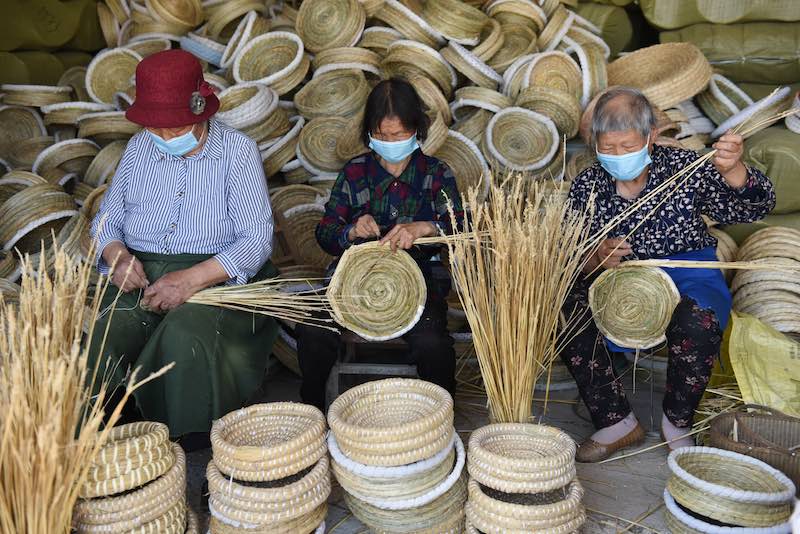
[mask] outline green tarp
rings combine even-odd
[[[639,4],[647,20],[653,25],[662,29],[675,29],[701,23],[725,24],[761,21],[778,21],[791,22],[800,21],[800,1],[796,0],[639,0]]]
[[[67,49],[94,52],[105,46],[98,20],[96,0],[0,0],[0,10],[4,15],[0,20],[0,51],[29,50],[46,50]]]
[[[752,234],[761,229],[772,226],[782,226],[791,228],[800,231],[800,212],[781,215],[767,215],[764,220],[751,224],[744,224],[725,227],[722,229],[729,234],[739,245]]]
[[[590,4],[580,4],[577,10],[578,13],[596,25],[601,29],[603,38],[610,48],[612,56],[616,56],[629,45],[633,37],[633,29],[630,18],[626,10],[620,7],[615,6],[589,3]]]
[[[65,51],[52,53],[48,52],[20,51],[22,52],[0,52],[0,83],[46,85],[56,85],[63,72],[73,66],[87,65],[91,60],[92,56],[84,52]]]
[[[749,83],[739,83],[738,86],[754,100],[759,100],[764,98],[778,88],[785,85]],[[793,93],[800,91],[800,83],[796,83],[794,84],[790,84]]]
[[[777,205],[771,214],[781,215],[800,211],[800,135],[788,130],[781,124],[766,129],[748,138],[745,143],[744,158],[745,162],[766,173],[771,179],[775,187],[777,198]]]

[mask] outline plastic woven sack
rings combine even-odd
[[[10,3],[14,6],[8,6],[9,2],[2,3],[9,9],[4,17],[0,18],[0,51],[11,51],[20,49],[37,50],[64,48],[94,52],[103,47],[104,43],[97,16],[97,2],[93,0],[26,0]]]
[[[628,46],[633,38],[633,27],[627,11],[621,7],[610,5],[606,5],[589,3],[579,5],[577,12],[600,28],[602,37],[609,46],[612,56],[616,56],[621,51]]]
[[[766,97],[782,85],[755,83],[742,83],[738,86],[754,100],[760,100]],[[797,93],[800,89],[800,83],[790,84],[793,93]]]
[[[737,82],[745,82],[787,84],[800,82],[800,23],[758,23],[724,25],[706,24],[698,24],[674,31],[663,32],[659,35],[661,42],[690,42],[695,44],[704,54],[717,72]]]
[[[785,214],[800,211],[800,135],[796,134],[781,126],[774,126],[766,129],[745,140],[744,161],[766,173],[772,181],[775,187],[777,199],[777,204],[772,214]]]
[[[654,26],[664,29],[674,29],[705,22],[720,24],[726,24],[757,21],[781,21],[788,22],[800,20],[800,3],[795,0],[640,0],[639,3],[646,18]]]
[[[774,226],[782,226],[795,229],[800,231],[800,211],[792,213],[779,215],[768,215],[762,220],[756,223],[742,224],[724,227],[723,230],[728,234],[739,244],[740,244],[748,237],[755,232],[764,228]]]

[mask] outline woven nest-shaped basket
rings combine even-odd
[[[72,87],[77,100],[82,101],[89,101],[90,98],[86,89],[86,85],[85,81],[87,68],[83,66],[76,66],[65,70],[59,79],[56,85],[59,86],[68,86]]]
[[[30,169],[37,157],[44,149],[54,144],[54,138],[51,136],[42,136],[28,139],[21,141],[9,149],[9,163],[16,169]]]
[[[136,67],[142,59],[140,55],[132,50],[124,48],[115,48],[101,52],[95,56],[88,66],[86,76],[86,89],[91,99],[98,103],[113,104],[113,94],[126,90],[130,85],[135,73]]]
[[[488,125],[494,115],[494,113],[485,109],[478,109],[474,110],[468,115],[463,118],[452,125],[452,130],[456,132],[460,133],[469,139],[477,145],[481,144],[484,138],[486,131]]]
[[[562,431],[553,427],[541,425],[513,423],[487,425],[474,431],[469,442],[469,456],[468,469],[471,477],[482,484],[495,490],[510,493],[541,493],[565,487],[574,479],[576,473],[574,460],[576,449],[574,441]]]
[[[482,30],[488,19],[482,11],[460,0],[431,0],[425,3],[422,15],[427,22],[450,42],[470,46],[478,45]]]
[[[81,137],[91,137],[103,144],[112,142],[118,140],[128,140],[143,128],[139,125],[127,120],[123,111],[111,111],[109,112],[90,113],[81,116],[78,120],[78,135]]]
[[[37,174],[44,175],[52,169],[59,168],[68,173],[76,173],[83,175],[91,162],[100,151],[98,145],[89,140],[80,138],[67,140],[56,143],[41,151],[32,165],[32,171]]]
[[[465,519],[464,512],[464,505],[467,498],[466,483],[466,477],[460,476],[444,494],[426,505],[406,510],[385,510],[362,501],[348,493],[345,493],[345,502],[353,515],[375,532],[406,534],[461,534],[464,530]]]
[[[430,113],[440,113],[444,121],[448,125],[452,124],[453,119],[449,103],[443,92],[434,81],[422,74],[411,74],[408,78],[409,83],[412,85]]]
[[[97,187],[111,181],[121,160],[127,145],[125,141],[114,141],[101,149],[94,158],[85,172],[82,182],[93,187]]]
[[[317,54],[312,61],[312,65],[315,78],[331,71],[346,69],[352,69],[359,70],[377,77],[381,77],[382,73],[380,69],[381,56],[374,51],[366,48],[352,47],[341,47],[326,50]]]
[[[741,527],[723,526],[700,519],[689,513],[675,501],[666,488],[663,494],[665,504],[664,517],[665,526],[674,534],[784,534],[792,530],[792,526],[789,521],[782,524],[764,528]]]
[[[327,291],[334,317],[340,325],[369,340],[380,341],[397,338],[409,331],[421,317],[427,295],[426,285],[419,267],[409,254],[403,251],[393,252],[389,247],[374,242],[349,248],[340,259]]]
[[[106,443],[100,451],[88,473],[87,480],[80,492],[81,498],[92,498],[118,494],[144,485],[158,478],[171,469],[176,459],[166,425],[153,422],[143,422],[124,425],[113,428]]]
[[[370,91],[370,88],[362,71],[353,69],[343,69],[331,71],[315,77],[296,93],[294,100],[295,106],[302,115],[308,119],[327,116],[349,117],[363,110],[365,104]]]
[[[35,137],[47,136],[48,134],[40,116],[34,109],[23,107],[2,105],[0,108],[0,152],[6,153],[10,147],[23,140]]]
[[[31,85],[1,84],[0,90],[3,94],[3,102],[8,105],[15,105],[33,107],[41,107],[54,104],[67,102],[71,101],[73,89],[68,86],[64,87],[41,85]]]
[[[296,262],[313,265],[319,268],[325,268],[330,265],[334,258],[322,249],[316,239],[315,234],[316,228],[324,214],[324,205],[317,203],[296,206],[285,211],[284,216],[287,233],[294,240],[297,253]]]
[[[604,271],[592,284],[589,293],[589,302],[596,325],[604,336],[619,346],[632,349],[645,349],[654,347],[666,340],[665,332],[671,320],[673,312],[680,299],[680,295],[673,281],[663,269],[651,267],[623,267]]]
[[[795,490],[795,486],[785,474],[757,459],[730,451],[705,447],[692,447],[674,450],[667,459],[672,474],[667,483],[667,489],[676,502],[696,514],[735,526],[756,527],[771,527],[788,521],[792,513]]]
[[[535,171],[541,169],[551,162],[560,147],[558,131],[552,120],[545,116],[521,107],[509,107],[494,115],[488,125],[483,141],[484,153],[489,161],[495,162],[503,168],[518,171]]]
[[[493,58],[505,43],[505,39],[500,22],[495,19],[489,18],[486,21],[481,31],[479,39],[479,44],[471,50],[474,55],[483,62],[487,62]]]
[[[310,513],[298,518],[270,524],[265,526],[245,524],[226,517],[221,514],[212,515],[209,522],[209,534],[215,534],[289,534],[310,532],[314,534],[325,534],[325,519],[328,509],[327,503],[323,503]]]
[[[167,441],[173,460],[170,468],[161,476],[133,491],[129,491],[117,496],[98,499],[79,500],[76,505],[73,517],[73,527],[81,534],[90,534],[106,532],[167,532],[184,533],[185,524],[181,520],[181,509],[185,510],[186,470],[186,460],[184,452],[180,446]]]
[[[366,21],[366,12],[358,0],[306,0],[301,4],[296,21],[296,30],[308,50],[314,53],[333,48],[353,46],[360,40]]]
[[[59,185],[39,184],[27,187],[15,194],[0,206],[0,241],[5,252],[15,248],[23,253],[35,253],[40,251],[42,240],[50,242],[53,230],[57,234],[69,218],[77,212],[74,200]]]
[[[431,47],[440,48],[444,44],[445,40],[441,34],[436,30],[423,18],[397,0],[386,0],[381,9],[376,12],[373,18],[383,22],[397,31],[408,39]]]
[[[706,90],[696,96],[696,101],[703,113],[717,125],[721,124],[729,118],[755,102],[732,81],[718,74],[713,74]]]
[[[325,192],[313,186],[297,184],[298,185],[290,185],[274,189],[270,191],[270,201],[274,212],[282,215],[288,210],[296,206],[308,204],[320,203],[325,196]]]
[[[54,104],[42,107],[41,111],[44,115],[44,123],[47,125],[68,125],[72,126],[77,125],[78,118],[85,114],[94,112],[113,111],[114,107],[107,104],[100,104],[93,102],[69,102]]]
[[[340,449],[349,459],[366,465],[389,467],[406,465],[433,457],[451,443],[453,432],[453,402],[446,390],[432,383],[414,379],[393,378],[365,383],[348,390],[331,404],[328,414],[328,421]]]
[[[226,89],[219,94],[220,107],[216,118],[233,128],[240,129],[252,128],[261,124],[277,109],[279,97],[275,91],[263,84],[252,82],[237,84]]]
[[[401,40],[391,44],[384,59],[381,64],[382,70],[388,75],[409,78],[415,75],[425,76],[434,81],[445,97],[450,98],[457,83],[457,76],[455,71],[445,59],[437,50],[415,41],[407,40]]]
[[[323,455],[310,470],[306,469],[296,474],[267,485],[241,483],[221,473],[213,460],[208,464],[206,473],[209,491],[209,508],[212,515],[225,517],[228,521],[265,528],[290,521],[296,521],[314,512],[326,502],[331,490],[329,463],[328,455]]]
[[[532,86],[522,91],[516,98],[515,105],[536,112],[549,118],[554,122],[559,134],[564,135],[568,138],[572,138],[578,133],[581,114],[581,105],[579,100],[574,94],[550,87]]]
[[[280,95],[286,94],[299,85],[310,67],[310,61],[304,53],[304,43],[295,33],[280,31],[263,34],[249,41],[244,47],[236,58],[233,65],[233,78],[239,83],[254,81],[271,87]]]
[[[469,481],[469,500],[466,507],[467,520],[474,527],[485,533],[508,532],[524,532],[534,534],[564,534],[579,532],[586,519],[585,511],[581,503],[584,492],[579,482],[575,480],[563,487],[546,494],[531,496],[523,496],[503,494],[482,487],[477,480],[473,479]]]
[[[666,109],[691,98],[705,89],[712,75],[712,69],[704,55],[693,43],[666,43],[640,49],[616,60],[608,66],[608,85],[618,85],[631,86],[642,90],[655,107]]]
[[[13,170],[0,177],[0,206],[17,193],[32,185],[43,184],[50,183],[44,178],[28,171],[18,170]]]
[[[363,110],[350,117],[347,125],[343,131],[341,131],[336,145],[336,157],[343,161],[348,161],[356,157],[369,151],[369,149],[365,146],[361,137],[361,131],[364,115]]]
[[[490,171],[486,161],[479,147],[472,141],[464,135],[454,130],[450,130],[446,140],[434,156],[446,163],[456,177],[457,187],[460,192],[465,193],[471,188],[481,184],[483,188],[483,199],[488,193]]]
[[[319,410],[311,406],[298,403],[281,402],[255,405],[232,412],[215,421],[210,434],[215,465],[222,473],[243,481],[273,481],[294,475],[318,462],[325,454],[325,418]]]
[[[403,34],[392,28],[380,26],[374,26],[365,29],[360,40],[357,45],[358,47],[372,51],[379,55],[382,58],[385,54],[389,46],[394,42],[405,38]]]
[[[489,89],[496,89],[502,81],[502,76],[495,71],[470,51],[457,43],[451,42],[447,47],[443,48],[440,52],[443,57],[459,72],[472,82],[481,87]]]
[[[223,68],[229,68],[246,44],[254,38],[270,31],[271,25],[270,20],[261,16],[255,11],[250,11],[239,23],[233,35],[227,44],[220,59],[220,66]]]
[[[575,17],[575,13],[567,9],[562,5],[559,5],[553,13],[548,18],[547,24],[538,37],[537,42],[539,49],[543,51],[547,51],[554,50],[563,39],[574,22]]]
[[[344,118],[331,116],[329,117],[318,117],[308,122],[299,134],[299,141],[296,151],[296,155],[306,169],[314,175],[329,174],[337,174],[346,162],[337,156],[337,143],[341,133],[348,125],[348,120]]]
[[[204,12],[200,0],[146,0],[146,4],[148,11],[158,19],[171,24],[185,26],[189,28],[195,27],[201,24],[204,18]]]
[[[297,116],[289,119],[290,129],[280,138],[268,144],[267,146],[259,145],[265,174],[268,177],[273,176],[282,170],[284,166],[295,158],[300,133],[306,121],[301,117]],[[280,113],[285,113],[281,109]]]
[[[250,11],[254,11],[264,14],[266,13],[265,4],[259,0],[224,0],[216,3],[216,5],[209,5],[209,0],[203,2],[207,22],[204,26],[205,30],[205,35],[210,38],[224,42],[232,35],[238,22],[242,18]]]
[[[532,54],[538,51],[535,31],[525,24],[501,24],[501,30],[503,33],[503,45],[487,60],[487,64],[493,69],[500,74],[504,74],[509,67],[520,57]]]
[[[792,105],[793,97],[791,88],[787,86],[775,91],[768,96],[743,109],[726,120],[721,124],[711,133],[711,137],[716,139],[724,134],[729,130],[734,129],[741,131],[746,130],[749,126],[761,123],[762,128],[775,123],[780,119],[775,119],[765,122],[769,118],[789,109]],[[749,137],[756,132],[744,133],[744,137]]]
[[[492,113],[497,113],[503,109],[513,105],[512,100],[499,92],[481,87],[468,86],[460,88],[455,92],[455,96],[450,108],[453,115],[458,120],[463,120],[476,109],[481,109],[486,110]]]
[[[547,14],[535,2],[527,0],[494,0],[486,5],[484,9],[489,16],[498,20],[504,25],[508,23],[517,24],[522,24],[528,27],[537,34],[543,31],[547,23]]]

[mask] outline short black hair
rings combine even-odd
[[[405,128],[416,131],[418,140],[423,143],[427,136],[429,121],[424,104],[412,85],[403,79],[397,78],[392,78],[379,82],[373,89],[369,95],[366,103],[361,135],[365,146],[369,146],[369,134],[378,130],[382,121],[389,117],[397,117]]]

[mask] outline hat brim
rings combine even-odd
[[[173,109],[156,106],[147,106],[143,105],[137,100],[133,104],[126,112],[126,118],[130,121],[145,127],[162,128],[174,128],[198,123],[207,120],[219,110],[220,104],[219,100],[216,95],[212,94],[206,97],[206,105],[204,111],[200,114],[196,115],[187,108]]]

